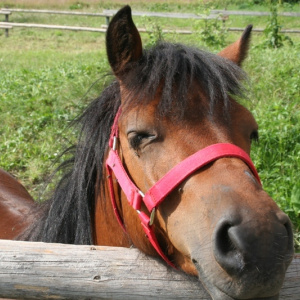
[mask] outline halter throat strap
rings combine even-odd
[[[113,172],[129,203],[137,212],[141,221],[142,226],[150,242],[158,253],[170,266],[175,267],[174,265],[167,257],[161,249],[155,236],[154,230],[153,219],[155,214],[155,210],[176,187],[195,172],[212,162],[225,157],[231,157],[240,159],[246,163],[259,183],[261,184],[259,176],[256,169],[249,156],[246,152],[237,146],[229,143],[222,143],[214,144],[202,149],[185,159],[169,171],[144,194],[138,188],[129,177],[118,154],[116,143],[118,136],[118,120],[122,110],[119,109],[114,121],[109,142],[110,149],[108,157],[106,161],[106,166],[108,174],[109,188],[112,205],[117,219],[122,228],[126,232],[125,226],[117,208],[112,177]],[[146,213],[141,210],[142,203],[144,203],[150,213],[150,218]]]

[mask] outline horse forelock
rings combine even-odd
[[[205,99],[208,103],[210,108],[209,113],[213,114],[216,103],[221,102],[226,109],[229,99],[229,95],[236,98],[244,97],[244,88],[242,84],[242,80],[246,79],[246,75],[240,67],[228,60],[214,54],[188,46],[163,42],[160,42],[152,48],[145,50],[142,58],[138,61],[133,63],[130,72],[123,78],[122,83],[130,94],[127,100],[127,105],[130,106],[146,105],[153,100],[158,90],[160,91],[160,100],[158,104],[158,115],[167,116],[171,113],[173,118],[181,118],[189,105],[188,96],[190,89],[196,83]]]

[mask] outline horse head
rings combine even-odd
[[[244,93],[240,81],[246,77],[240,66],[247,54],[252,26],[247,27],[240,39],[216,55],[178,44],[160,43],[151,49],[143,50],[140,34],[132,21],[130,7],[126,6],[114,16],[107,30],[107,53],[109,62],[119,84],[122,110],[116,122],[118,129],[118,153],[130,180],[144,194],[176,166],[200,150],[216,144],[234,145],[250,156],[251,142],[258,137],[258,126],[252,114],[236,100]],[[210,161],[180,181],[156,208],[153,229],[157,240],[166,257],[178,268],[189,274],[197,276],[213,299],[277,299],[284,279],[285,272],[292,258],[293,250],[293,238],[290,220],[263,189],[254,171],[242,158],[228,155]],[[129,203],[127,195],[115,183],[116,208],[119,212],[128,236],[120,234],[121,238],[150,255],[158,255],[144,233],[138,213]],[[140,210],[148,216],[146,205],[142,202]]]

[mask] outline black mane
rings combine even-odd
[[[92,224],[93,220],[94,203],[96,186],[100,189],[103,175],[104,160],[108,147],[108,141],[112,124],[120,103],[120,87],[118,81],[114,80],[102,93],[98,98],[94,100],[76,122],[81,126],[80,134],[77,145],[68,150],[74,154],[69,161],[60,167],[66,167],[65,173],[50,199],[41,205],[37,212],[36,221],[19,239],[49,242],[54,242],[80,244],[93,244]],[[135,62],[122,83],[132,92],[128,105],[143,105],[149,103],[153,98],[158,88],[161,88],[161,100],[158,107],[158,114],[166,116],[172,111],[172,117],[180,117],[188,104],[186,99],[191,85],[196,81],[199,85],[204,96],[209,103],[211,113],[217,101],[222,101],[227,108],[228,96],[241,96],[243,90],[240,84],[241,79],[245,77],[243,72],[239,67],[225,59],[207,52],[181,45],[161,42],[153,48],[144,51],[143,57],[136,63]]]

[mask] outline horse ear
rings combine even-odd
[[[128,64],[139,60],[142,55],[142,44],[140,35],[132,19],[131,10],[130,6],[126,6],[119,10],[116,14],[111,21],[107,30],[106,39],[106,46],[108,59],[113,71],[118,78],[128,70]]]
[[[220,52],[219,51],[218,55],[228,59],[240,66],[246,57],[248,52],[251,37],[252,25],[248,25],[244,31],[242,35],[237,41],[232,44],[228,46]]]

